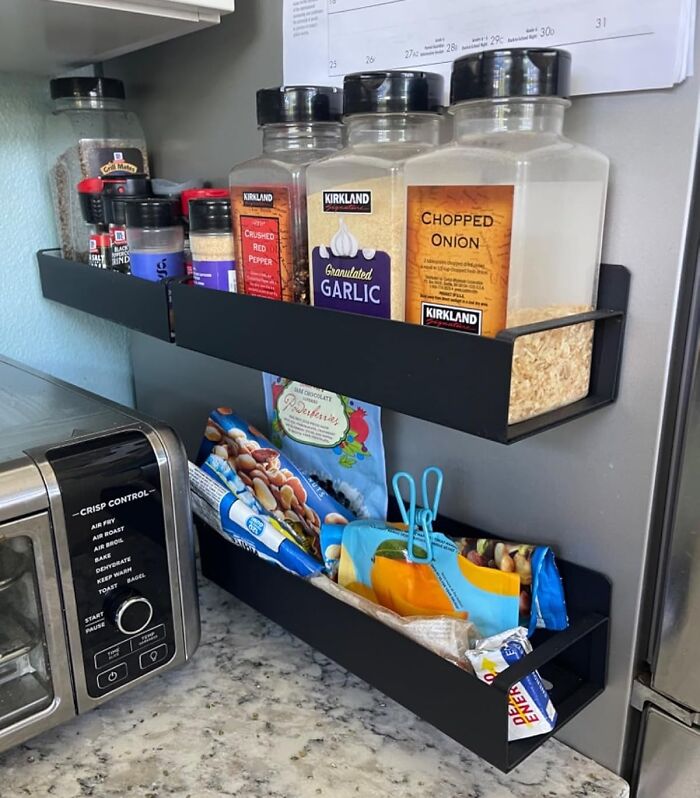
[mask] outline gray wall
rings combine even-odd
[[[603,259],[628,265],[634,276],[619,403],[613,407],[508,448],[388,412],[384,418],[388,468],[415,472],[434,462],[448,474],[442,505],[443,512],[501,535],[554,544],[561,555],[607,573],[613,582],[612,649],[608,692],[565,729],[561,738],[609,767],[619,768],[632,672],[665,380],[695,147],[699,80],[695,78],[672,90],[576,99],[567,121],[568,135],[610,155],[612,169]],[[138,105],[162,176],[223,178],[231,164],[258,151],[258,137],[254,128],[254,90],[281,80],[281,4],[275,0],[239,0],[236,12],[219,27],[109,64],[109,72],[122,75],[136,91]],[[196,445],[207,409],[220,403],[235,405],[257,423],[262,419],[261,392],[255,372],[184,352],[138,335],[132,344],[138,404],[176,424],[192,447]],[[436,397],[436,401],[457,401],[455,397]]]

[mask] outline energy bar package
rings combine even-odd
[[[556,726],[557,714],[538,672],[534,671],[510,688],[508,696],[508,740],[512,741],[548,733]],[[532,651],[526,629],[519,627],[479,641],[473,650],[466,652],[466,656],[479,679],[490,684],[497,675]]]

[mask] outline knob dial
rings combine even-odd
[[[153,616],[153,607],[149,600],[140,594],[133,593],[120,598],[113,606],[110,612],[111,620],[122,633],[126,635],[136,634],[144,630],[149,624]]]

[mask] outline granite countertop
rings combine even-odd
[[[165,674],[87,714],[0,755],[0,797],[9,798],[28,796],[63,798],[163,798],[174,795],[184,798],[264,798],[350,797],[445,798],[565,798],[626,798],[628,785],[616,775],[553,739],[508,775],[502,774],[394,702],[210,583],[201,588],[202,644],[191,663]]]

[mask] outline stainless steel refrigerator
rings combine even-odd
[[[686,267],[681,289],[670,371],[665,423],[666,457],[661,459],[656,491],[657,539],[653,540],[647,557],[646,592],[651,598],[646,614],[646,636],[640,651],[639,672],[632,689],[632,705],[640,714],[632,723],[629,742],[633,788],[637,786],[637,798],[689,798],[700,795],[700,301],[696,235],[691,227]],[[697,218],[697,197],[691,217]]]

